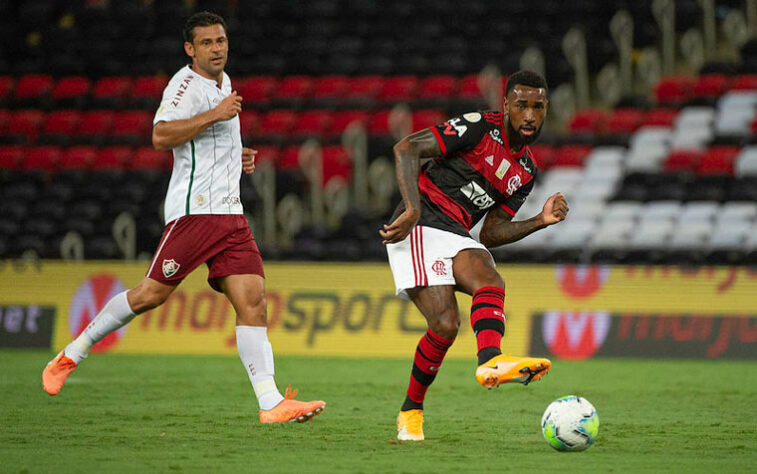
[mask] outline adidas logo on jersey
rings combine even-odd
[[[491,207],[494,203],[494,201],[476,182],[472,181],[460,188],[461,192],[472,201],[473,204],[482,210]]]

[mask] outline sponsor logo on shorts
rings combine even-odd
[[[494,201],[476,182],[472,181],[459,189],[467,197],[480,209],[486,209],[490,207],[494,204]]]
[[[432,265],[432,270],[438,275],[443,276],[447,276],[445,262],[441,260],[436,260]]]
[[[162,270],[164,277],[168,278],[174,275],[179,270],[180,266],[175,260],[171,259],[164,259],[162,263]]]

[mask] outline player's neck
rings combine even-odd
[[[219,72],[216,76],[209,73],[201,68],[194,62],[190,67],[194,72],[207,79],[214,80],[219,88],[222,86],[223,75],[223,71]]]

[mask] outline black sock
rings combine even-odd
[[[423,408],[423,403],[419,403],[414,401],[408,397],[406,396],[405,400],[401,408],[401,411],[406,411],[415,409],[419,409],[422,410]]]
[[[492,358],[503,353],[498,348],[494,347],[485,347],[478,352],[478,366],[488,361]]]

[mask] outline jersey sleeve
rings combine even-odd
[[[534,180],[532,180],[517,190],[509,197],[500,203],[500,207],[511,216],[514,216],[523,204],[533,188],[534,184]]]
[[[469,150],[475,147],[481,140],[487,132],[487,125],[480,112],[473,112],[449,119],[445,122],[430,127],[436,138],[443,156],[454,155],[456,152]]]
[[[162,121],[168,122],[171,121],[189,119],[197,114],[196,106],[199,100],[198,98],[199,88],[190,81],[182,80],[178,81],[171,81],[164,91],[161,102],[153,121],[153,126]]]

